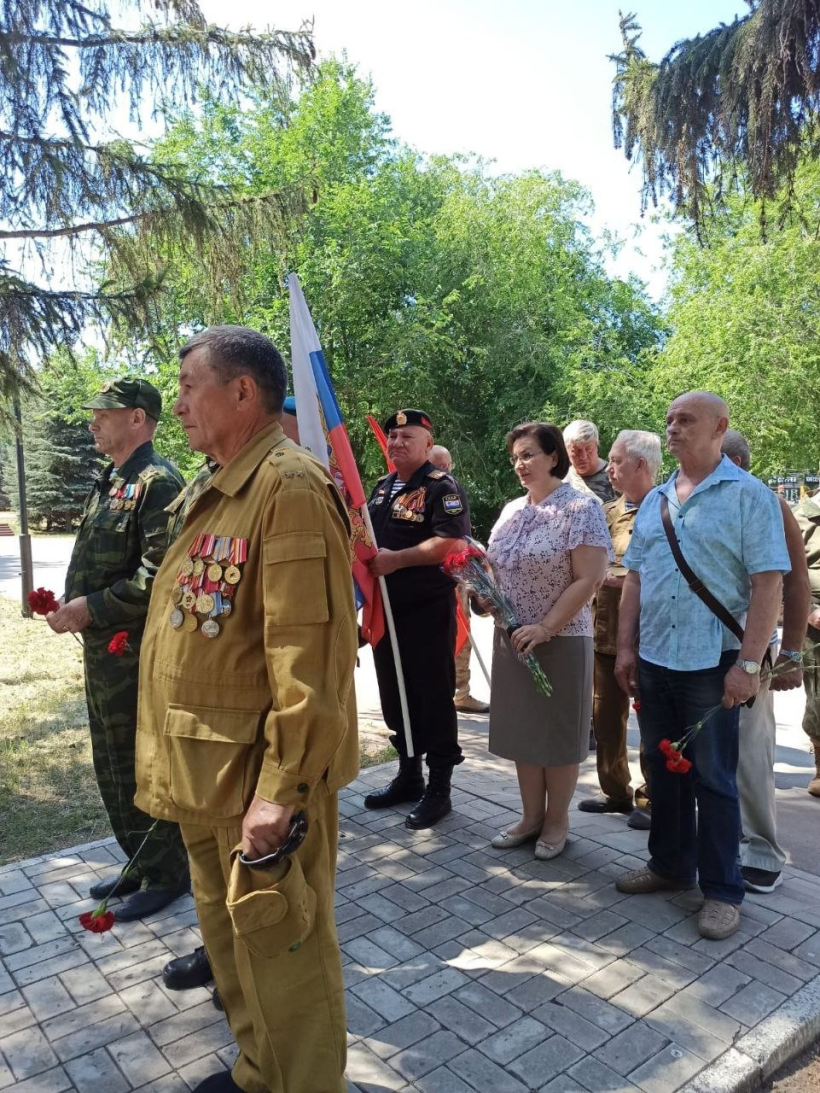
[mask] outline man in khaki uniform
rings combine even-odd
[[[200,1093],[344,1093],[345,1021],[341,964],[333,917],[333,890],[338,832],[337,791],[358,774],[358,751],[353,676],[357,647],[347,514],[336,487],[321,465],[284,436],[279,421],[287,381],[283,360],[268,338],[242,327],[215,327],[198,334],[181,349],[180,394],[174,408],[194,449],[206,453],[218,467],[188,508],[181,528],[158,573],[143,642],[137,747],[137,804],[153,816],[178,821],[188,851],[200,925],[222,1003],[240,1052],[232,1071],[211,1076],[195,1088]],[[248,866],[239,858],[263,859],[289,843],[300,811],[309,821],[305,841],[270,867]]]
[[[609,567],[605,581],[597,594],[595,606],[595,651],[593,721],[596,743],[597,769],[601,793],[581,801],[578,806],[582,811],[631,813],[629,825],[641,829],[649,829],[649,795],[645,784],[637,788],[633,797],[627,753],[626,738],[630,698],[621,690],[614,673],[621,592],[626,572],[619,563],[628,548],[638,508],[655,483],[661,460],[661,440],[656,434],[642,431],[621,431],[611,447],[607,469],[612,486],[622,493],[620,497],[604,506],[617,563]]]
[[[455,676],[456,682],[455,707],[458,712],[481,713],[489,713],[489,704],[473,696],[470,691],[472,640],[467,640],[455,656]],[[429,453],[429,461],[437,468],[451,474],[453,469],[453,459],[449,450],[442,445],[434,444]],[[455,590],[465,619],[469,623],[470,609],[469,594],[460,584]]]

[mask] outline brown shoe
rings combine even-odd
[[[489,704],[481,701],[469,694],[464,697],[456,700],[455,705],[456,710],[460,712],[481,713],[487,713],[490,709]]]
[[[698,929],[702,937],[709,939],[718,940],[727,938],[736,932],[740,923],[740,906],[719,901],[707,899],[700,910],[698,917]]]
[[[643,867],[623,874],[617,878],[615,884],[617,889],[622,892],[632,894],[644,894],[662,890],[685,890],[694,886],[690,883],[684,883],[668,880],[655,873],[647,867]]]

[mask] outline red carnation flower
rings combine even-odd
[[[685,774],[691,769],[692,765],[691,761],[682,756],[667,759],[666,766],[667,770],[673,773]]]
[[[108,932],[113,927],[115,919],[115,915],[113,911],[106,910],[100,914],[93,912],[87,912],[80,914],[79,920],[84,929],[94,933]]]
[[[53,592],[42,587],[30,592],[27,597],[27,601],[32,613],[45,616],[58,610],[59,606],[58,602]]]
[[[660,741],[658,746],[661,753],[668,758],[673,758],[676,750],[668,738],[665,738]]]
[[[641,708],[641,704],[639,699],[635,699],[632,703],[632,708],[635,713],[639,715]]]
[[[121,657],[129,648],[127,631],[123,631],[115,633],[108,645],[108,652],[114,656]]]

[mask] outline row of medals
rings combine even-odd
[[[220,615],[228,616],[233,609],[229,596],[241,579],[241,571],[237,566],[231,565],[224,568],[217,562],[206,563],[202,558],[186,558],[182,564],[177,584],[171,596],[175,605],[170,615],[170,622],[173,628],[192,632],[199,628],[204,636],[215,639],[220,633],[220,626],[214,618],[207,617],[200,627],[197,614],[209,616],[217,604],[213,594],[203,591],[198,594],[184,584],[185,578],[205,576],[213,583],[221,581],[228,586],[220,591],[221,607]]]
[[[125,481],[120,479],[113,479],[109,494],[109,506],[111,510],[119,510],[130,511],[136,508],[141,488],[140,483],[126,485]]]

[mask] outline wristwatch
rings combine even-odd
[[[784,657],[796,664],[803,664],[803,654],[799,651],[780,648],[779,655]]]
[[[745,672],[750,675],[756,675],[760,673],[760,666],[757,662],[749,660],[739,659],[734,664]]]

